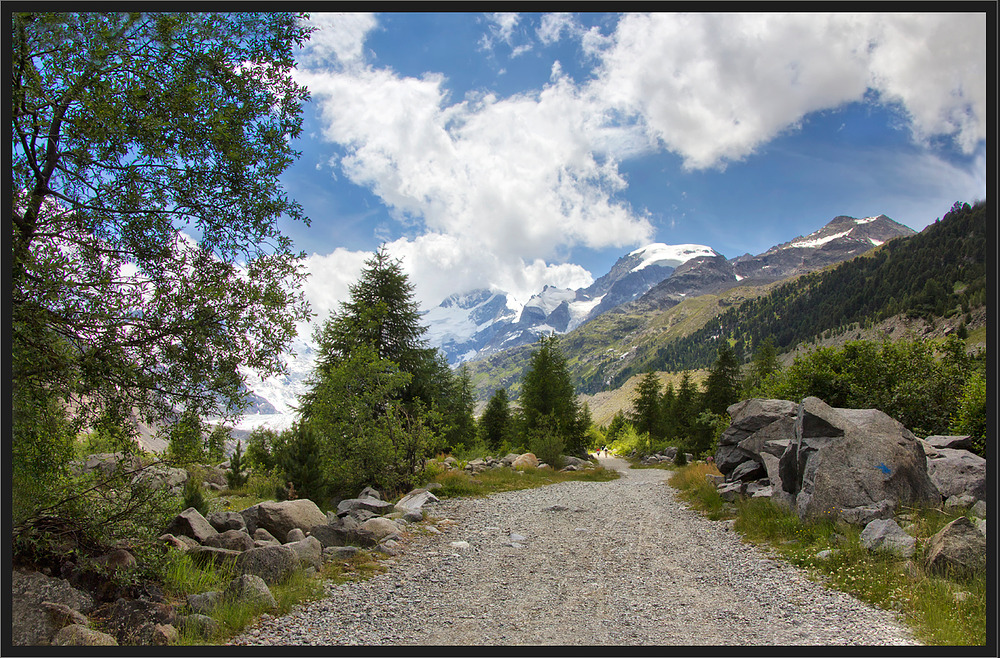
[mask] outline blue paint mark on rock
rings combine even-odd
[[[880,463],[877,467],[877,469],[887,475],[891,474],[891,472],[890,468],[883,463]]]

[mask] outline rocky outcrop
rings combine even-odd
[[[165,530],[165,532],[176,536],[181,535],[192,538],[200,543],[204,543],[206,539],[219,533],[216,530],[197,509],[190,507],[181,512],[170,524]]]
[[[89,594],[73,587],[65,580],[50,577],[37,572],[12,571],[11,643],[15,646],[49,645],[55,636],[66,623],[77,620],[73,612],[83,615],[88,614],[95,604],[94,598]],[[64,610],[73,611],[54,616],[45,604],[53,604],[56,610]]]
[[[968,450],[945,447],[939,447],[927,456],[927,467],[930,478],[943,498],[947,499],[953,496],[969,496],[973,502],[985,499],[986,489],[986,460]],[[952,438],[950,437],[928,437],[932,438]]]
[[[986,570],[987,541],[984,533],[980,532],[967,517],[961,516],[947,525],[930,539],[925,564],[929,571],[965,577]]]

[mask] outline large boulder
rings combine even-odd
[[[407,494],[395,505],[394,509],[404,513],[414,510],[420,511],[425,503],[436,502],[440,500],[426,489],[415,489]]]
[[[277,502],[268,501],[260,503],[239,513],[246,520],[248,531],[252,523],[247,518],[253,518],[254,530],[262,528],[268,531],[275,538],[285,538],[293,528],[300,528],[304,531],[308,531],[314,526],[327,524],[327,517],[312,500],[305,499]]]
[[[731,426],[750,433],[754,433],[782,417],[794,417],[797,411],[795,402],[785,400],[752,398],[738,402],[727,408],[731,421]]]
[[[182,535],[194,539],[200,543],[204,543],[207,538],[219,534],[198,510],[193,507],[189,507],[176,516],[164,532],[175,536]]]
[[[371,534],[377,543],[386,538],[400,533],[401,529],[397,523],[391,519],[381,517],[377,517],[368,520],[361,524],[361,529]]]
[[[302,568],[313,567],[319,570],[322,566],[322,557],[323,545],[317,538],[310,536],[299,541],[291,542],[284,544],[293,551],[297,559],[299,564]]]
[[[249,536],[244,530],[228,530],[207,538],[204,543],[204,546],[227,549],[234,551],[247,551],[255,546],[254,539]]]
[[[927,456],[927,468],[930,478],[944,499],[954,496],[969,496],[976,500],[984,500],[986,491],[986,459],[966,450],[949,448],[937,448],[935,456]]]
[[[765,426],[738,443],[737,447],[759,459],[762,454],[769,454],[780,458],[791,442],[795,440],[795,425],[796,421],[794,417],[783,416]]]
[[[222,533],[229,530],[247,530],[247,525],[242,515],[236,512],[212,512],[205,518],[218,532]]]
[[[323,548],[342,546],[348,542],[348,532],[344,527],[334,524],[327,524],[320,526],[314,526],[311,530],[311,536],[319,541]]]
[[[516,458],[512,464],[513,469],[536,468],[539,466],[539,459],[532,453],[524,453]]]
[[[286,545],[256,547],[239,554],[235,561],[236,574],[250,574],[260,576],[267,584],[275,584],[280,583],[287,579],[298,566],[298,559],[294,551]]]
[[[942,574],[952,574],[965,577],[986,570],[987,539],[966,516],[961,516],[947,525],[930,539],[926,556],[926,565],[928,570]]]
[[[365,496],[353,499],[347,499],[338,503],[337,510],[338,515],[344,515],[364,511],[370,512],[375,515],[379,515],[391,512],[394,506],[393,504],[374,497]]]
[[[898,505],[940,505],[940,495],[927,473],[926,458],[917,438],[900,423],[878,410],[834,409],[814,396],[802,400],[796,422],[796,463],[795,476],[796,510],[801,519],[830,515],[839,517],[841,509],[870,506],[887,499]],[[782,473],[783,486],[788,490],[788,483]]]
[[[224,600],[247,604],[257,609],[265,609],[272,610],[277,608],[277,602],[264,580],[260,576],[249,574],[244,574],[232,580],[222,594]]]
[[[929,444],[935,449],[952,449],[971,450],[973,446],[972,436],[966,435],[933,435],[925,438],[924,441]]]
[[[12,572],[11,643],[16,646],[26,646],[49,645],[62,625],[43,604],[48,603],[58,604],[83,614],[90,612],[95,604],[93,597],[87,593],[74,588],[65,580],[49,577],[37,572],[26,572],[15,570]]]
[[[754,454],[743,449],[735,445],[722,445],[720,444],[716,450],[714,457],[716,466],[721,473],[728,475],[734,471],[737,467],[746,462],[754,460]]]
[[[903,557],[911,557],[915,552],[916,539],[907,533],[892,519],[875,519],[866,525],[860,536],[861,543],[869,550],[881,550],[895,553]]]

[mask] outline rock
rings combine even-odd
[[[247,551],[255,546],[254,539],[249,536],[244,530],[234,530],[225,531],[205,539],[204,546],[226,549],[233,551]]]
[[[124,473],[134,473],[142,468],[141,460],[138,455],[128,454],[121,452],[97,453],[89,455],[81,462],[73,462],[70,466],[76,475],[80,475],[96,471],[103,477],[107,477],[113,474],[116,468],[120,468]]]
[[[257,609],[273,610],[277,607],[277,603],[265,580],[254,574],[244,574],[231,581],[223,593],[224,600],[247,604]]]
[[[171,624],[155,624],[149,623],[143,625],[138,634],[140,644],[152,646],[167,646],[175,643],[179,640],[179,633],[175,626]]]
[[[795,504],[794,496],[784,490],[780,472],[780,459],[769,453],[765,452],[759,455],[765,467],[768,480],[771,486],[771,500],[775,505],[788,510],[794,510]]]
[[[924,440],[936,449],[952,449],[971,450],[973,446],[972,437],[968,435],[955,435],[951,436],[937,435],[926,437]]]
[[[275,545],[280,545],[280,542],[269,532],[263,528],[258,528],[254,531],[253,538],[256,541],[260,541]]]
[[[742,463],[733,470],[728,477],[730,481],[741,481],[748,482],[756,480],[766,476],[766,470],[763,464],[753,459]]]
[[[464,541],[454,541],[449,543],[450,547],[458,551],[465,552],[471,550],[471,546],[468,542]]]
[[[167,533],[158,537],[158,540],[162,542],[168,547],[185,552],[194,547],[200,545],[197,541],[189,537],[183,536],[177,536]]]
[[[977,517],[984,520],[987,516],[987,505],[985,500],[978,500],[972,507],[969,511],[972,515]]]
[[[733,502],[743,494],[745,485],[741,482],[728,482],[717,488],[718,492],[723,501],[729,502]]]
[[[273,537],[280,538],[287,537],[289,531],[296,527],[308,532],[313,526],[327,524],[327,518],[313,501],[305,499],[277,502],[263,502],[253,506],[257,510],[253,514],[255,527],[267,530]],[[247,515],[241,512],[245,520]]]
[[[242,515],[236,512],[212,512],[205,519],[220,533],[230,530],[238,530],[247,531],[247,525]]]
[[[721,484],[725,481],[725,476],[712,474],[713,473],[706,473],[705,476],[706,480],[712,484],[713,486],[717,486]]]
[[[769,485],[765,485],[755,482],[751,482],[746,485],[745,495],[751,498],[771,498],[773,494],[773,487]]]
[[[891,499],[884,499],[876,504],[842,509],[839,514],[839,518],[847,523],[860,526],[866,526],[871,522],[875,520],[883,520],[892,519],[896,505]]]
[[[869,506],[888,498],[898,505],[936,505],[941,498],[927,474],[926,459],[916,437],[898,422],[878,410],[835,409],[814,397],[807,397],[802,401],[796,424],[796,509],[801,519],[815,518],[830,514],[838,516],[843,509]],[[782,471],[783,486],[787,492],[789,483]]]
[[[402,531],[398,524],[392,520],[379,517],[367,520],[361,525],[361,529],[370,533],[374,538],[376,542],[380,542],[387,537],[398,534]]]
[[[95,602],[91,595],[74,588],[65,580],[50,577],[40,573],[14,570],[12,574],[11,589],[11,643],[16,646],[49,645],[59,629],[48,611],[42,606],[46,602],[64,606],[85,615],[93,609]]]
[[[501,459],[501,462],[508,467],[513,465],[513,464],[517,459],[520,455],[514,453],[510,453]]]
[[[286,545],[256,547],[238,555],[235,564],[236,573],[241,575],[247,574],[260,576],[267,584],[275,584],[280,583],[287,579],[298,566],[298,560],[294,551]]]
[[[319,540],[311,536],[295,542],[290,542],[285,545],[294,552],[300,566],[304,568],[311,567],[318,569],[322,567],[322,556],[323,546]]]
[[[194,613],[180,618],[178,622],[184,631],[204,639],[210,639],[220,634],[221,630],[220,624],[214,619],[209,616],[202,614]]]
[[[125,645],[150,644],[156,636],[155,625],[172,625],[176,619],[176,612],[170,604],[158,603],[143,599],[126,599],[120,598],[109,609],[105,623],[106,628],[115,638],[119,645]]]
[[[174,518],[165,531],[166,533],[176,535],[182,535],[193,538],[200,543],[204,543],[205,539],[218,533],[204,517],[193,507],[189,507]]]
[[[714,456],[716,466],[722,474],[727,475],[733,471],[741,464],[748,461],[754,460],[754,454],[742,449],[735,445],[719,445]]]
[[[332,546],[324,548],[322,553],[324,561],[343,560],[350,559],[357,555],[360,550],[357,546]]]
[[[197,546],[189,549],[188,553],[198,566],[204,566],[209,564],[219,567],[235,561],[235,559],[243,553],[240,551],[210,546]]]
[[[78,610],[70,607],[64,604],[45,601],[40,604],[47,614],[54,628],[60,629],[68,625],[76,624],[88,627],[89,621],[85,615]]]
[[[539,468],[539,461],[533,453],[524,453],[516,458],[512,464],[512,467],[519,470],[527,468]]]
[[[739,442],[737,447],[759,458],[764,453],[773,455],[779,459],[795,436],[795,418],[783,416]]]
[[[561,457],[562,463],[566,466],[575,466],[579,468],[584,468],[592,463],[587,460],[581,459],[573,456],[563,455]]]
[[[79,624],[72,624],[61,629],[54,637],[51,643],[54,646],[118,646],[118,643],[114,637],[106,633],[101,632]]]
[[[936,456],[927,458],[927,470],[931,480],[944,499],[965,495],[970,496],[975,500],[984,500],[986,491],[986,460],[968,451],[942,447],[937,450]]]
[[[426,489],[416,489],[405,495],[395,506],[394,509],[405,512],[415,510],[421,510],[424,504],[430,503],[439,502],[439,499]]]
[[[340,516],[359,511],[365,511],[378,515],[387,513],[393,509],[394,504],[374,498],[368,497],[364,498],[347,499],[340,502],[337,507],[337,512]]]
[[[987,536],[987,520],[984,518],[980,518],[975,520],[975,525],[977,529],[984,537]]]
[[[311,537],[317,539],[323,548],[343,546],[347,541],[349,532],[339,525],[328,524],[321,526],[314,526],[311,531]]]
[[[951,496],[944,501],[943,508],[947,511],[958,511],[967,509],[972,507],[976,501],[976,500],[973,496],[966,494]]]
[[[825,549],[817,553],[815,557],[823,560],[829,559],[839,554],[841,551],[837,549]]]
[[[189,477],[186,469],[170,467],[162,464],[156,464],[147,467],[138,472],[133,479],[134,482],[144,484],[152,489],[163,490],[179,493]]]
[[[928,570],[940,574],[952,574],[961,577],[967,577],[979,572],[984,572],[986,568],[986,555],[987,545],[986,538],[967,517],[962,516],[948,524],[932,537],[929,541],[925,565]]]
[[[892,519],[876,519],[866,525],[860,536],[861,543],[869,550],[884,550],[893,552],[903,557],[911,557],[915,551],[916,539],[908,534]]]
[[[377,490],[371,487],[366,487],[359,493],[358,498],[373,498],[378,500],[382,500],[383,498],[382,494]]]
[[[305,534],[301,528],[294,528],[289,531],[285,541],[285,543],[292,543],[300,541],[305,539]]]
[[[214,611],[215,607],[221,603],[223,599],[222,591],[210,591],[199,594],[190,594],[187,598],[187,606],[192,610],[195,615],[203,615],[208,616]]]
[[[401,518],[405,521],[409,523],[417,523],[423,520],[423,512],[416,510],[410,510],[403,514]]]

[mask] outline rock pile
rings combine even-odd
[[[931,436],[920,440],[900,423],[877,409],[835,409],[816,397],[807,397],[800,404],[784,400],[748,399],[728,407],[732,425],[722,433],[714,458],[722,477],[710,475],[723,499],[731,501],[740,496],[769,497],[776,504],[795,511],[802,520],[829,517],[864,527],[861,540],[870,549],[890,550],[910,557],[914,552],[914,540],[893,519],[900,507],[921,506],[968,509],[983,520],[985,516],[986,460],[967,450],[971,445],[968,437]],[[927,558],[929,568],[944,563],[951,570],[967,570],[985,556],[985,519],[975,526],[967,518],[965,524],[947,528],[931,539],[931,546],[948,545]],[[963,553],[961,558],[950,557],[957,552]]]
[[[470,460],[461,469],[470,474],[475,475],[492,469],[509,468],[516,470],[521,470],[525,468],[551,468],[548,464],[539,461],[533,453],[516,454],[511,453],[501,458],[496,458],[492,456]],[[594,468],[594,463],[588,460],[562,454],[560,458],[562,466],[559,470],[565,472],[572,471],[577,471],[588,468]],[[452,455],[437,463],[449,470],[459,469],[459,461]]]

